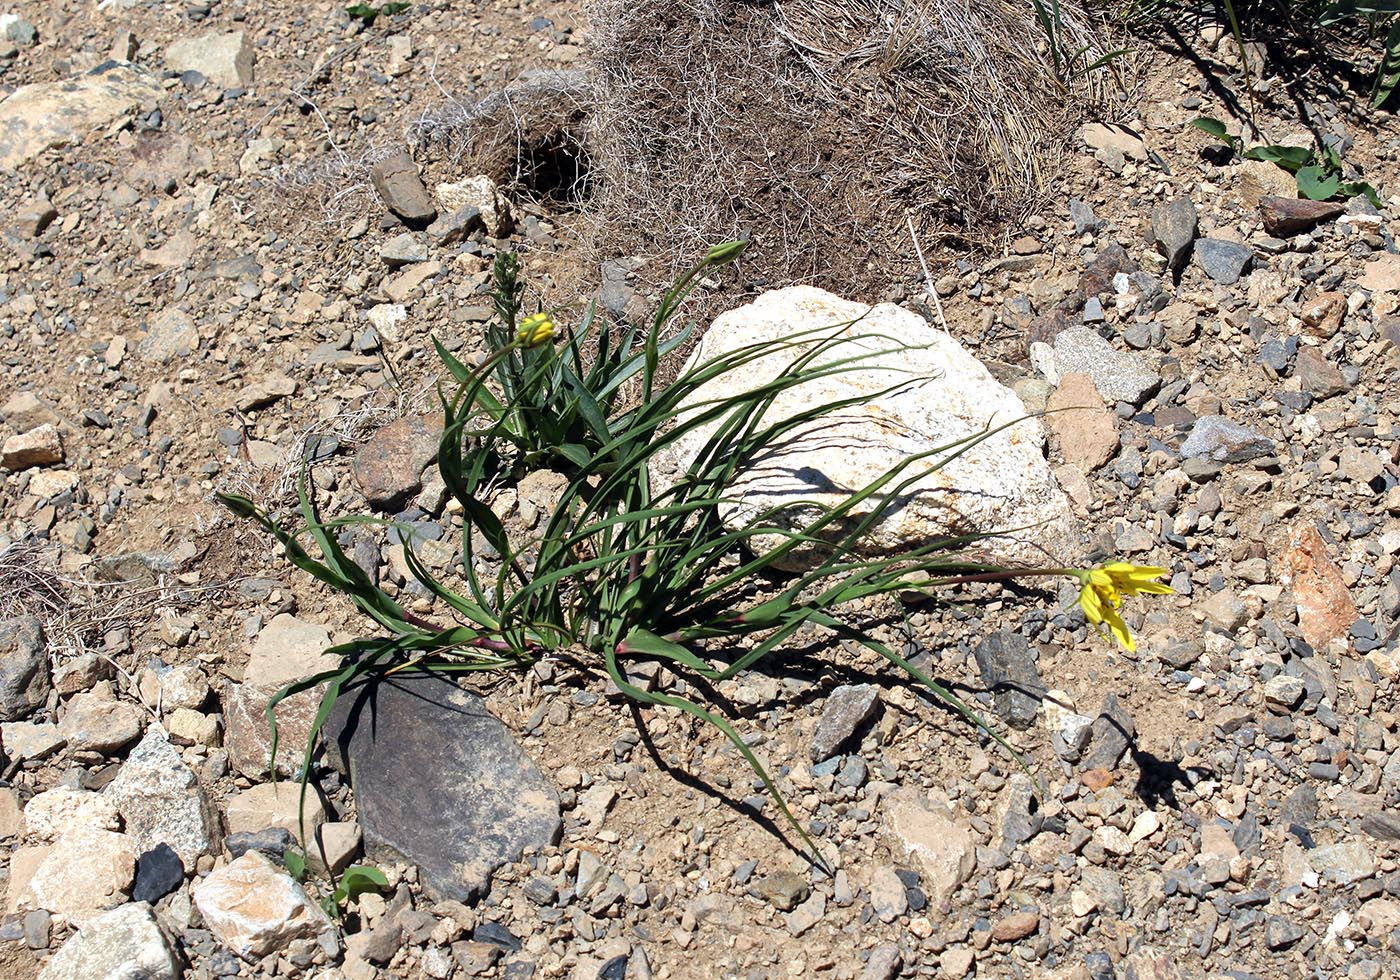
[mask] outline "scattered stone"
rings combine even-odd
[[[975,864],[975,851],[971,833],[965,825],[954,820],[946,805],[929,803],[912,792],[901,790],[882,801],[885,830],[893,848],[905,857],[916,862],[922,870],[921,879],[935,910],[946,907],[956,889],[970,875]]]
[[[790,934],[795,937],[799,937],[803,935],[816,925],[825,915],[826,898],[822,892],[816,892],[810,898],[787,915],[787,927]]]
[[[1296,923],[1281,916],[1268,916],[1265,925],[1265,944],[1271,950],[1279,950],[1289,947],[1302,938],[1305,934],[1304,930]]]
[[[107,61],[88,72],[63,81],[39,83],[22,86],[0,102],[0,169],[12,172],[47,149],[77,143],[133,111],[150,112],[164,96],[164,88],[158,76],[135,64]]]
[[[481,700],[439,675],[418,675],[374,683],[342,694],[326,726],[331,760],[353,783],[367,855],[375,861],[405,860],[419,866],[420,880],[432,898],[470,901],[485,890],[495,869],[518,858],[524,847],[542,848],[556,841],[562,829],[557,792],[520,747],[507,727],[490,714]]]
[[[11,759],[18,761],[38,761],[47,758],[65,747],[67,742],[56,725],[45,723],[9,722],[0,727],[0,742]]]
[[[1037,912],[1027,911],[1009,915],[998,921],[992,928],[992,937],[995,942],[1016,942],[1034,933],[1039,927],[1040,917]]]
[[[185,867],[176,851],[167,844],[162,843],[138,856],[134,882],[131,894],[132,901],[154,903],[181,886],[185,879]]]
[[[1249,428],[1218,415],[1208,415],[1198,418],[1180,449],[1182,459],[1208,459],[1220,463],[1240,463],[1272,454],[1276,448],[1273,441]]]
[[[1282,237],[1290,237],[1310,230],[1320,223],[1331,220],[1345,213],[1345,206],[1337,203],[1276,196],[1264,196],[1259,201],[1259,209],[1267,234]]]
[[[213,831],[217,826],[217,817],[195,776],[169,741],[153,726],[132,751],[116,776],[103,792],[122,814],[126,832],[143,852],[164,844],[173,848],[185,866],[193,867],[200,856],[214,851]]]
[[[437,199],[445,213],[455,215],[474,207],[489,237],[499,238],[510,231],[512,222],[508,201],[491,178],[484,175],[476,175],[460,182],[439,184],[435,190]]]
[[[1210,278],[1223,285],[1234,285],[1253,261],[1254,256],[1250,247],[1231,241],[1204,237],[1196,242],[1193,254],[1196,264],[1202,268]]]
[[[794,427],[769,448],[761,465],[739,469],[727,489],[732,501],[719,508],[727,527],[745,525],[757,515],[781,510],[772,520],[797,529],[811,522],[815,505],[845,502],[852,488],[860,488],[915,455],[981,431],[988,422],[1016,420],[1025,414],[1021,401],[949,335],[934,328],[917,315],[888,304],[869,308],[807,286],[767,292],[753,303],[720,316],[704,336],[692,363],[768,339],[790,339],[796,332],[849,322],[845,336],[877,336],[881,340],[836,342],[815,364],[863,351],[869,360],[829,378],[814,380],[777,395],[763,419],[771,423],[816,405],[887,387],[902,377],[926,379],[917,385],[881,396],[880,403],[857,406]],[[1075,524],[1063,492],[1056,486],[1042,452],[1040,428],[1032,424],[1000,431],[907,487],[904,505],[890,510],[861,538],[861,554],[883,554],[949,534],[1036,525],[1037,543],[999,538],[985,543],[995,561],[1074,550]],[[728,398],[767,382],[789,366],[799,352],[789,347],[753,361],[699,388],[677,410],[682,415],[704,400]],[[696,427],[654,458],[653,479],[660,489],[674,485],[714,433],[717,423]],[[785,571],[809,568],[825,551],[815,545],[796,549],[778,562]],[[777,535],[752,540],[757,549],[778,544]],[[852,522],[866,515],[865,504],[850,513]]]
[[[11,722],[27,717],[45,704],[52,688],[46,642],[42,622],[37,616],[28,615],[0,622],[0,721]]]
[[[157,921],[150,906],[143,902],[134,902],[92,918],[55,953],[39,975],[38,980],[178,980],[183,974],[178,956]]]
[[[321,825],[315,835],[315,841],[308,849],[308,866],[318,874],[340,874],[361,852],[362,836],[358,823],[353,821],[327,822]]]
[[[1168,267],[1177,271],[1185,266],[1196,238],[1198,219],[1196,207],[1189,197],[1179,197],[1168,203],[1156,206],[1151,213],[1151,224],[1153,237],[1159,251],[1166,258]]]
[[[1088,374],[1102,397],[1112,402],[1128,402],[1135,405],[1142,403],[1161,383],[1161,376],[1149,367],[1142,355],[1117,350],[1094,330],[1081,326],[1072,326],[1061,332],[1055,339],[1054,346],[1056,381],[1072,374]]]
[[[1296,198],[1297,189],[1295,178],[1286,171],[1272,163],[1264,161],[1242,160],[1239,166],[1239,191],[1241,202],[1247,208],[1259,207],[1266,198]]]
[[[0,451],[0,466],[12,471],[22,470],[34,466],[44,466],[62,463],[64,459],[64,450],[62,440],[56,428],[50,424],[45,424],[33,430],[6,438]]]
[[[878,688],[869,684],[840,686],[832,690],[824,705],[809,746],[809,757],[813,763],[820,763],[836,754],[840,748],[879,713],[881,706]]]
[[[402,233],[383,245],[380,250],[380,257],[389,268],[394,269],[408,264],[426,262],[429,257],[428,243],[420,234]]]
[[[1116,768],[1123,755],[1131,745],[1136,729],[1134,722],[1115,694],[1107,694],[1104,699],[1100,714],[1093,723],[1088,750],[1081,762],[1081,770],[1100,770],[1111,771]]]
[[[487,229],[480,209],[473,205],[468,205],[448,214],[440,215],[427,229],[429,235],[438,246],[443,247],[455,244],[463,240],[476,231]]]
[[[235,404],[241,411],[250,411],[264,408],[294,394],[297,389],[297,384],[294,380],[279,372],[275,372],[262,380],[241,389],[235,396]]]
[[[411,417],[399,419],[380,429],[361,447],[353,462],[352,471],[370,506],[376,509],[391,512],[395,511],[422,489],[421,473],[436,457],[441,430],[440,423],[426,418]]]
[[[1323,650],[1333,641],[1345,638],[1358,617],[1356,605],[1337,565],[1329,555],[1327,546],[1313,521],[1304,519],[1293,526],[1287,548],[1283,554],[1281,583],[1291,587],[1297,610],[1299,626],[1305,640],[1316,650]]]
[[[1060,376],[1060,385],[1048,399],[1046,421],[1055,437],[1064,461],[1085,474],[1106,464],[1116,453],[1120,444],[1116,418],[1106,407],[1093,379],[1087,374],[1072,373]]]
[[[754,886],[755,892],[762,898],[781,911],[789,912],[808,899],[812,890],[805,876],[786,870],[779,870],[758,880]]]
[[[891,866],[886,865],[877,868],[871,877],[869,888],[869,898],[876,914],[883,922],[890,923],[908,912],[908,900],[905,886]]]
[[[995,710],[1000,718],[1017,728],[1028,728],[1034,721],[1046,686],[1041,679],[1028,643],[1018,632],[1002,630],[988,635],[973,650],[984,687],[993,693]]]
[[[1208,623],[1226,634],[1232,634],[1247,622],[1249,617],[1248,608],[1240,596],[1230,589],[1225,589],[1210,596],[1197,604],[1195,608]]]
[[[397,215],[411,228],[426,228],[437,216],[437,212],[412,158],[406,151],[398,151],[373,165],[371,169],[371,178],[374,188],[390,210]]]
[[[13,227],[21,236],[31,239],[38,238],[43,232],[58,216],[58,211],[47,198],[42,196],[31,199],[18,207],[13,218]]]
[[[147,325],[147,332],[137,345],[137,355],[146,361],[159,364],[167,364],[176,359],[186,357],[199,348],[200,340],[198,331],[191,316],[180,308],[171,306],[153,316]]]
[[[1375,861],[1371,850],[1361,841],[1350,841],[1317,847],[1307,853],[1307,861],[1315,871],[1330,883],[1345,886],[1375,874]]]
[[[254,48],[244,31],[228,33],[213,32],[179,40],[169,45],[164,60],[170,70],[180,73],[196,71],[221,88],[245,88],[253,84]]]
[[[137,849],[130,838],[122,834],[86,826],[81,826],[64,834],[34,872],[29,887],[37,906],[62,915],[71,921],[80,924],[100,913],[124,903],[134,878]]]
[[[1315,400],[1321,401],[1346,392],[1350,387],[1339,368],[1333,364],[1316,348],[1302,347],[1297,353],[1293,370],[1303,389],[1311,394]]]
[[[69,746],[75,750],[111,754],[136,741],[142,734],[142,718],[138,710],[127,702],[114,700],[110,690],[96,690],[91,693],[75,695],[68,703],[58,726]]]
[[[285,852],[295,845],[296,839],[291,831],[283,827],[274,826],[255,832],[242,831],[229,833],[224,839],[224,847],[234,859],[251,850],[259,851],[275,861],[280,861]]]
[[[313,937],[332,926],[324,912],[308,899],[301,887],[284,871],[258,852],[250,851],[206,878],[193,889],[193,901],[215,938],[238,956],[248,960],[282,950],[295,940]]]
[[[279,782],[255,785],[232,796],[225,802],[226,824],[230,834],[259,834],[271,828],[280,828],[302,840],[301,820],[305,820],[305,834],[308,839],[327,818],[318,794],[308,789],[303,806],[298,782]]]
[[[1400,841],[1400,814],[1383,810],[1366,815],[1360,822],[1360,829],[1375,839],[1387,841]]]
[[[1070,199],[1068,203],[1068,214],[1073,224],[1076,235],[1093,234],[1103,229],[1106,224],[1102,219],[1098,218],[1090,205],[1083,201],[1076,199]]]
[[[893,943],[885,943],[872,950],[861,975],[861,980],[895,980],[903,966],[902,954],[898,945]]]

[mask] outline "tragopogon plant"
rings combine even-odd
[[[342,666],[284,688],[268,707],[292,693],[325,685],[301,777],[307,779],[318,734],[337,698],[350,686],[391,671],[489,671],[526,668],[555,653],[597,665],[626,696],[684,712],[721,731],[762,781],[780,811],[816,855],[816,847],[739,731],[712,705],[634,681],[636,665],[658,661],[700,691],[783,653],[796,632],[812,628],[864,646],[981,727],[965,703],[869,632],[850,612],[872,597],[1023,576],[1071,575],[1083,586],[1081,603],[1091,624],[1105,623],[1125,646],[1133,641],[1118,612],[1123,595],[1171,591],[1154,580],[1163,570],[1114,563],[1096,570],[1000,568],[976,561],[969,548],[991,535],[973,534],[930,540],[896,555],[865,557],[861,544],[888,509],[917,482],[1023,418],[906,458],[796,530],[780,519],[789,502],[728,526],[720,516],[736,474],[803,424],[925,381],[892,367],[887,387],[775,419],[767,412],[779,395],[807,382],[868,366],[891,351],[856,321],[747,346],[688,366],[669,385],[656,382],[665,331],[684,297],[705,270],[737,258],[741,244],[718,247],[668,291],[646,334],[600,373],[571,365],[566,372],[580,383],[562,403],[577,409],[576,452],[563,452],[563,489],[541,532],[526,541],[512,534],[488,504],[488,484],[510,452],[529,454],[504,396],[482,397],[500,364],[548,344],[557,333],[551,319],[512,321],[503,346],[474,369],[444,355],[457,387],[441,394],[444,424],[438,455],[439,472],[463,514],[461,562],[437,575],[408,546],[404,564],[439,605],[432,617],[411,614],[373,582],[337,543],[337,531],[371,518],[321,518],[304,478],[300,487],[301,528],[291,528],[244,497],[222,496],[223,503],[276,535],[293,564],[349,596],[383,631],[335,648]],[[780,373],[731,398],[705,400],[699,393],[707,384],[779,351],[791,354]],[[710,434],[681,477],[668,487],[653,485],[651,462],[677,441],[702,429]],[[783,574],[783,559],[800,549],[816,555],[804,573]],[[500,558],[496,570],[485,572],[476,540],[486,541]],[[614,396],[621,380],[635,380],[635,396],[625,406]],[[603,379],[604,392],[587,388],[589,379]],[[318,559],[302,543],[306,537],[320,550]]]

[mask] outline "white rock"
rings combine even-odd
[[[124,905],[90,920],[55,953],[39,975],[38,980],[176,980],[183,974],[177,957],[157,922],[150,906],[144,902]]]
[[[29,886],[36,905],[80,924],[102,912],[124,903],[133,881],[138,852],[134,841],[126,835],[88,827],[81,827],[62,836],[34,873]]]
[[[495,182],[485,175],[477,175],[456,183],[445,183],[437,185],[435,192],[442,214],[451,215],[466,207],[475,207],[479,210],[488,235],[496,237],[509,230],[511,221],[508,201],[500,194]]]
[[[374,327],[380,338],[390,342],[396,342],[402,338],[402,325],[408,318],[407,307],[403,304],[392,304],[380,303],[369,309],[367,313],[367,318]]]
[[[882,801],[887,836],[894,850],[918,864],[923,873],[921,879],[934,910],[945,904],[971,873],[975,864],[974,840],[968,825],[954,819],[945,805],[931,806],[912,791],[901,790]]]
[[[167,48],[165,60],[168,68],[177,72],[196,71],[207,77],[213,84],[222,88],[245,87],[253,83],[253,68],[254,50],[245,33],[240,31],[229,33],[214,32],[175,41]]]
[[[239,956],[247,959],[280,950],[296,939],[313,937],[331,925],[324,912],[309,900],[300,885],[263,855],[255,851],[249,851],[225,867],[213,873],[194,889],[193,898],[208,928],[218,940]]]
[[[256,832],[272,827],[283,827],[299,839],[302,835],[298,819],[300,792],[299,782],[284,780],[275,784],[271,783],[258,784],[229,798],[226,803],[227,827],[229,833]],[[325,821],[325,812],[316,793],[308,788],[305,800],[305,832],[308,837]]]
[[[253,644],[243,678],[244,682],[265,687],[280,687],[339,665],[336,656],[324,654],[331,644],[329,632],[322,626],[304,621],[285,613],[273,618],[259,633]]]
[[[38,794],[31,798],[24,810],[25,833],[32,842],[52,842],[66,833],[84,827],[108,831],[118,831],[122,826],[117,808],[101,795],[90,791],[59,787]]]
[[[198,858],[212,849],[211,827],[216,826],[217,818],[194,773],[183,761],[179,753],[153,726],[129,756],[114,779],[103,791],[105,797],[115,805],[124,819],[126,832],[143,852],[163,843],[168,844],[179,856],[186,868],[193,868]]]
[[[65,713],[59,722],[59,729],[73,750],[96,752],[106,754],[113,752],[135,741],[141,734],[142,717],[135,707],[97,692],[75,695],[67,704]]]
[[[159,690],[162,708],[168,712],[178,708],[199,709],[209,697],[210,685],[204,672],[196,664],[187,664],[172,668],[159,677]]]
[[[789,340],[805,331],[827,328],[842,341],[816,359],[818,365],[865,354],[869,359],[827,378],[815,379],[778,395],[764,419],[775,422],[816,406],[866,394],[871,399],[798,426],[737,474],[729,487],[733,501],[721,511],[728,527],[744,526],[770,507],[792,505],[772,522],[800,529],[810,523],[818,505],[836,505],[898,464],[1000,424],[1013,422],[1026,413],[1019,399],[949,335],[933,328],[917,315],[888,304],[870,308],[810,287],[794,287],[763,294],[752,304],[720,315],[695,351],[691,364],[765,341]],[[910,466],[906,473],[920,477],[861,542],[860,554],[886,554],[948,535],[1029,528],[1014,538],[997,538],[977,544],[995,560],[1073,561],[1077,531],[1065,495],[1055,482],[1043,453],[1044,434],[1036,420],[1028,420],[988,437],[956,459],[940,452]],[[791,348],[763,356],[710,382],[681,405],[681,413],[705,400],[730,398],[772,380],[801,352]],[[678,481],[719,424],[715,422],[689,433],[655,460],[654,476],[663,488]],[[805,568],[815,559],[815,548],[792,553],[782,564],[791,571]],[[852,512],[857,519],[870,511],[874,499]],[[755,540],[755,547],[772,547],[781,539]],[[879,393],[892,385],[905,385],[900,391]]]
[[[146,112],[155,107],[164,95],[164,88],[158,76],[136,65],[108,62],[85,74],[69,79],[22,86],[0,102],[0,170],[12,171],[47,149],[76,143],[134,110]]]

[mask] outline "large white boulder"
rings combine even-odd
[[[1044,434],[1034,418],[991,435],[958,456],[955,442],[1026,415],[1024,404],[957,341],[913,313],[888,304],[871,307],[843,300],[827,291],[799,286],[765,293],[750,304],[719,316],[692,355],[691,365],[756,343],[791,339],[815,328],[831,328],[821,336],[842,339],[815,361],[821,365],[864,354],[869,357],[831,376],[805,382],[780,394],[764,416],[774,422],[820,405],[868,394],[870,399],[797,426],[736,474],[721,514],[728,527],[740,528],[774,505],[788,505],[777,525],[794,530],[808,526],[821,508],[835,505],[908,458],[946,445],[950,449],[911,464],[905,475],[923,474],[890,504],[856,551],[863,556],[885,555],[951,535],[1014,531],[975,545],[991,562],[1046,564],[1073,561],[1079,529],[1043,454]],[[680,417],[702,402],[737,396],[769,381],[818,341],[814,338],[761,357],[708,383],[680,407]],[[692,431],[654,459],[653,478],[659,488],[674,485],[704,446],[718,422]],[[817,560],[818,550],[808,547],[785,556],[782,567],[799,572]],[[774,536],[753,542],[759,548],[773,547],[780,539]],[[873,497],[854,512],[865,516],[877,502]],[[829,528],[821,537],[839,537]]]

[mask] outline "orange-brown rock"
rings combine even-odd
[[[1304,520],[1294,527],[1282,561],[1285,583],[1291,585],[1297,607],[1299,626],[1305,640],[1316,649],[1323,649],[1333,640],[1345,638],[1357,617],[1357,608],[1338,567],[1328,553],[1326,544],[1312,520]]]

